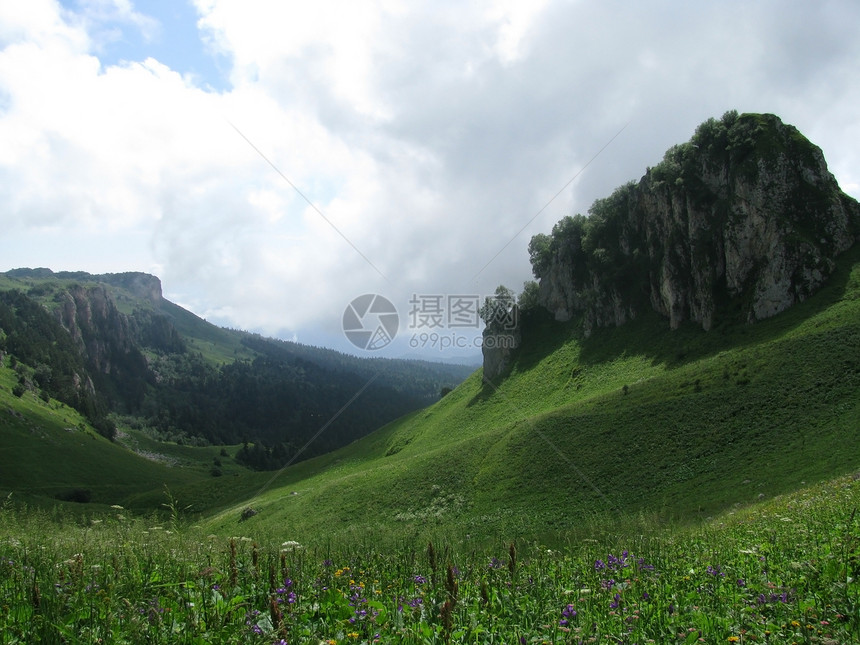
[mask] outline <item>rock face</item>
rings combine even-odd
[[[124,272],[126,273],[106,274],[96,276],[96,278],[109,284],[124,288],[130,292],[135,296],[149,301],[156,305],[162,301],[162,286],[159,278],[149,274],[138,272]]]
[[[68,332],[87,358],[91,366],[99,373],[110,375],[117,355],[126,355],[133,351],[133,345],[129,327],[129,318],[118,311],[112,298],[103,285],[82,286],[76,285],[61,294],[62,302],[56,313],[59,322]]]
[[[183,353],[186,348],[181,336],[167,317],[156,310],[138,308],[131,315],[120,312],[114,297],[104,283],[124,288],[138,298],[157,304],[162,300],[161,284],[158,278],[143,273],[124,273],[90,277],[90,281],[75,285],[55,296],[61,305],[54,312],[60,324],[67,330],[94,370],[101,374],[112,374],[118,367],[137,375],[146,373],[146,363],[138,348],[145,347],[164,352]]]
[[[648,170],[639,182],[620,187],[609,198],[595,202],[588,217],[567,217],[556,225],[551,236],[535,235],[529,247],[534,272],[540,283],[540,303],[562,321],[582,314],[586,333],[597,327],[622,324],[650,308],[666,316],[672,329],[690,319],[709,329],[720,314],[739,311],[748,322],[771,317],[814,293],[834,269],[836,257],[860,240],[860,205],[840,190],[819,149],[775,115],[729,113],[700,125],[690,142],[671,148],[658,166]]]
[[[501,330],[489,327],[484,330],[482,340],[483,374],[483,379],[488,382],[492,382],[503,374],[510,365],[515,351],[519,346],[521,341],[521,328],[516,324],[517,316],[515,311],[512,319],[516,322],[507,329]]]

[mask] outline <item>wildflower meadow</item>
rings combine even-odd
[[[329,543],[325,538],[294,540],[285,526],[283,535],[243,536],[215,535],[174,515],[166,519],[129,517],[121,507],[89,519],[54,517],[7,507],[0,514],[0,640],[4,643],[257,643],[261,644],[478,643],[860,643],[860,516],[860,480],[846,477],[736,511],[696,527],[643,527],[618,533],[608,525],[557,538],[551,546],[523,539],[476,543],[458,536],[389,544]]]

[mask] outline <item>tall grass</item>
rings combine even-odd
[[[574,643],[721,643],[844,643],[860,641],[860,480],[844,477],[727,514],[694,529],[641,525],[632,531],[618,531],[608,526],[568,534],[564,546],[516,540],[479,545],[462,538],[383,543],[358,540],[331,542],[323,535],[304,545],[291,541],[287,529],[249,537],[241,535],[218,537],[183,522],[177,506],[172,525],[152,518],[128,518],[122,508],[89,520],[48,519],[41,511],[0,510],[0,640],[4,643]]]

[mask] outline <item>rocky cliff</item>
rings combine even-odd
[[[86,364],[86,377],[80,377],[78,385],[92,394],[99,393],[116,408],[133,409],[142,402],[147,385],[155,381],[155,375],[148,365],[147,355],[182,354],[186,349],[186,344],[171,320],[160,308],[163,302],[161,283],[157,277],[137,272],[95,275],[84,272],[54,272],[48,269],[17,269],[7,272],[6,276],[20,280],[28,295],[37,299],[67,333],[77,352]]]
[[[720,315],[739,315],[748,322],[770,317],[813,294],[833,271],[836,257],[860,239],[860,205],[840,190],[819,149],[794,128],[773,115],[729,113],[701,124],[690,142],[670,148],[661,163],[647,171],[638,183],[629,183],[593,205],[588,216],[566,217],[555,226],[551,235],[536,235],[529,246],[533,270],[540,284],[539,301],[561,321],[582,315],[586,334],[596,327],[619,325],[650,308],[667,317],[672,328],[689,319],[709,329]]]

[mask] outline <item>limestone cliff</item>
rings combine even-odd
[[[140,273],[123,273],[96,276],[78,277],[79,283],[57,293],[54,298],[60,304],[55,310],[56,318],[68,332],[95,371],[102,374],[111,374],[118,366],[139,376],[148,372],[140,348],[147,348],[161,352],[183,353],[186,345],[170,320],[156,309],[139,306],[141,301],[158,305],[162,299],[161,283],[156,277]],[[127,301],[130,295],[136,306],[131,314],[122,313],[117,306],[117,298]],[[109,286],[119,287],[126,292],[113,292]]]
[[[555,226],[551,236],[535,235],[529,247],[534,272],[540,283],[540,302],[561,321],[582,315],[586,334],[596,327],[619,325],[650,308],[667,317],[672,328],[689,319],[709,329],[719,315],[733,313],[750,322],[772,316],[813,294],[833,271],[836,257],[860,239],[860,205],[840,190],[820,149],[774,115],[728,113],[720,120],[712,119],[700,125],[690,142],[669,149],[661,163],[647,171],[638,183],[631,182],[593,205],[588,216],[567,217]]]

